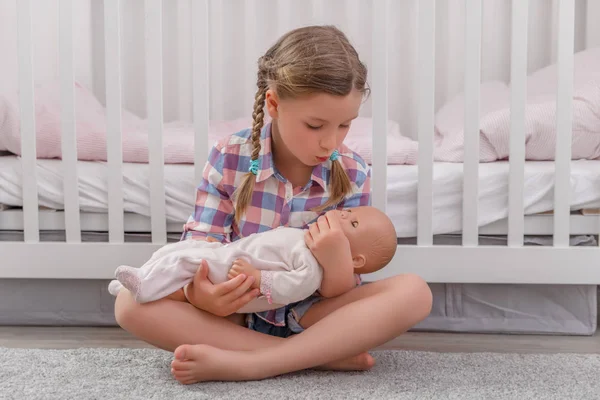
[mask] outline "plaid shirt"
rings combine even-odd
[[[271,142],[271,124],[266,124],[261,133],[261,150],[259,154],[259,169],[257,174],[251,203],[238,225],[234,220],[235,205],[234,192],[239,186],[250,165],[253,146],[250,138],[252,130],[246,129],[218,142],[212,149],[203,172],[203,177],[197,189],[195,208],[184,227],[183,239],[211,236],[222,242],[230,242],[249,235],[266,231],[281,226],[304,228],[322,214],[310,210],[325,203],[329,197],[327,183],[331,173],[331,160],[314,167],[310,181],[303,187],[293,187],[276,169],[273,162]],[[348,208],[371,204],[370,187],[371,170],[359,155],[342,145],[338,150],[341,162],[352,183],[352,191],[342,202],[329,208]],[[262,318],[277,325],[285,324],[283,312],[277,312],[259,313]]]

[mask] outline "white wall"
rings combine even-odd
[[[282,33],[291,28],[314,23],[333,23],[344,30],[368,65],[371,61],[371,0],[211,0],[210,13],[211,51],[209,55],[211,71],[211,118],[220,119],[250,116],[254,96],[256,59]],[[416,77],[418,0],[390,0],[389,77],[389,118],[399,121],[405,135],[415,136],[416,118]],[[190,20],[191,0],[164,0],[164,71],[165,119],[191,119],[191,28],[194,21]],[[464,0],[441,0],[436,2],[436,107],[442,105],[448,98],[461,91],[463,86],[464,26]],[[104,81],[103,2],[99,0],[75,0],[76,78],[94,89],[99,99],[104,102]],[[140,116],[145,116],[144,36],[144,0],[122,0],[122,39],[123,105]],[[511,0],[483,0],[482,80],[509,80]],[[58,7],[58,0],[32,0],[35,46],[36,82],[58,76]],[[556,19],[553,15],[557,0],[530,0],[529,53],[529,72],[554,62],[555,53]],[[16,36],[16,1],[0,1],[0,8],[0,91],[15,90],[17,85]],[[586,21],[599,20],[585,15],[588,0],[576,0],[575,51],[585,48]],[[257,18],[253,24],[247,25],[248,10],[253,10]],[[365,103],[362,115],[370,116],[369,103]],[[248,34],[253,27],[257,28],[254,36]],[[590,27],[589,32],[598,32],[595,27]]]

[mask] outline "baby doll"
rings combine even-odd
[[[238,311],[240,313],[259,312],[277,308],[307,298],[322,287],[324,274],[322,268],[307,246],[305,236],[308,231],[295,228],[281,227],[251,235],[231,243],[208,242],[203,240],[188,240],[166,245],[154,253],[149,261],[139,268],[124,266],[118,267],[115,274],[117,279],[112,281],[109,286],[110,293],[116,295],[122,287],[127,288],[138,302],[142,303],[157,300],[165,297],[191,282],[202,260],[206,260],[208,265],[208,278],[215,284],[231,279],[242,273],[256,278],[253,287],[260,289],[260,296]],[[367,206],[350,209],[329,211],[324,215],[328,220],[336,218],[343,233],[348,241],[354,269],[348,269],[348,274],[364,274],[377,271],[389,263],[394,256],[397,246],[395,229],[389,218],[376,208]],[[308,229],[315,229],[318,225]]]

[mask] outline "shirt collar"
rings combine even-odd
[[[272,146],[271,125],[271,121],[265,125],[261,131],[261,149],[259,153],[259,169],[257,175],[256,182],[261,182],[266,180],[272,176],[279,175],[283,180],[283,177],[276,172],[273,160]],[[331,167],[331,161],[328,160],[326,163],[317,165],[313,169],[311,176],[311,181],[321,186],[326,191],[325,177]],[[310,188],[310,182],[308,186]]]

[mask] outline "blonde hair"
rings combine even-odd
[[[368,95],[369,91],[366,80],[367,76],[367,68],[360,60],[357,53],[343,32],[332,26],[310,26],[292,30],[283,36],[258,60],[257,89],[254,105],[251,139],[253,147],[251,158],[255,163],[261,150],[260,137],[264,122],[264,106],[267,89],[273,89],[280,99],[293,98],[312,93],[324,93],[340,96],[346,96],[354,89]],[[329,189],[330,193],[329,201],[314,210],[321,211],[340,202],[352,190],[350,180],[339,160],[333,160]],[[235,219],[237,224],[251,202],[256,176],[249,171],[244,177],[237,191],[237,201],[235,209]]]

